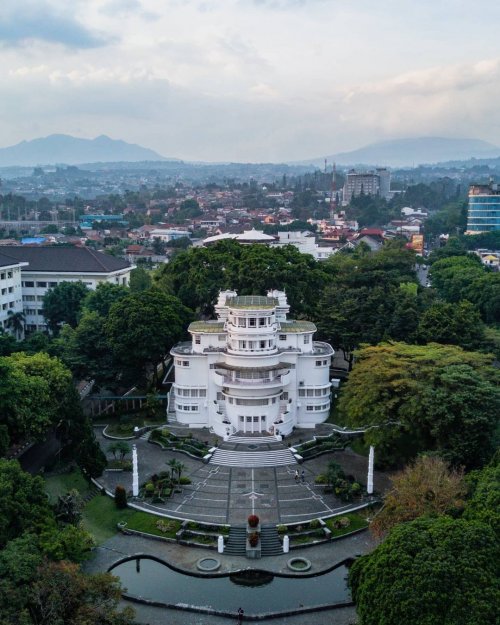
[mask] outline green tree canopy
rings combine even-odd
[[[408,345],[404,343],[385,343],[358,350],[356,364],[341,392],[338,409],[353,427],[373,426],[365,432],[365,441],[377,446],[377,454],[379,461],[391,464],[405,462],[421,451],[436,450],[450,463],[471,468],[483,465],[493,454],[493,435],[500,411],[499,372],[491,364],[491,356],[465,351],[458,347],[433,343],[423,346]]]
[[[130,278],[130,290],[133,292],[139,292],[147,290],[152,286],[151,272],[147,271],[142,267],[137,267],[131,271]],[[186,236],[184,238],[189,241]]]
[[[57,334],[62,323],[68,323],[72,328],[76,327],[84,300],[87,295],[89,290],[81,281],[77,282],[61,282],[55,287],[51,289],[45,294],[43,302],[43,314],[52,333]]]
[[[144,378],[151,370],[156,381],[157,365],[161,362],[175,342],[179,340],[183,334],[192,314],[177,298],[162,292],[158,289],[153,288],[146,291],[131,294],[112,306],[105,326],[107,337],[117,363],[122,369],[123,374],[131,373],[135,376],[139,370]]]
[[[414,625],[491,625],[496,621],[498,602],[498,563],[500,556],[498,543],[491,528],[476,521],[452,520],[446,516],[435,519],[421,519],[400,525],[393,529],[386,540],[371,553],[358,559],[351,568],[349,580],[355,602],[360,625],[400,625],[405,622]]]
[[[425,343],[433,341],[439,343],[458,345],[466,349],[477,349],[484,343],[484,326],[477,308],[468,301],[463,301],[453,304],[441,301],[436,301],[423,313],[419,320],[417,334],[419,341]]]
[[[54,527],[54,519],[45,490],[45,485],[42,477],[34,477],[22,470],[18,462],[0,459],[0,548],[4,547],[9,541],[19,537],[25,532],[39,533],[44,529]]]
[[[96,289],[87,293],[83,305],[85,309],[96,313],[103,317],[107,316],[112,305],[116,302],[121,300],[129,294],[129,289],[124,286],[106,282],[102,282],[97,285]]]

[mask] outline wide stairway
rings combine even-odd
[[[261,539],[261,557],[279,555],[283,553],[283,548],[275,525],[262,526],[260,535]],[[246,555],[246,526],[231,526],[226,544],[224,548],[224,553],[228,555],[242,556]]]
[[[281,444],[276,442],[267,446],[267,449],[263,449],[263,445],[256,444],[254,441],[250,444],[244,444],[228,441],[221,444],[214,452],[210,460],[211,464],[233,467],[248,468],[273,467],[290,465],[298,463],[290,450]],[[249,447],[256,447],[250,450]]]

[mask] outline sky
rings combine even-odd
[[[307,159],[355,149],[375,141],[416,136],[472,137],[500,144],[500,1],[488,0],[252,0],[0,0],[0,147],[59,132],[89,139],[102,134],[152,148],[164,156],[207,161],[271,162]]]

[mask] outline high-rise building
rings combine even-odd
[[[474,184],[469,187],[469,197],[467,227],[466,234],[474,234],[500,230],[500,191],[496,183],[491,182],[488,184]]]
[[[358,172],[354,169],[349,171],[346,176],[343,191],[343,205],[348,205],[353,197],[356,197],[362,194],[367,195],[379,195],[389,200],[391,196],[390,187],[391,178],[390,171],[384,168],[379,168],[374,171]]]

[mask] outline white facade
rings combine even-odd
[[[194,428],[209,427],[219,436],[226,437],[237,432],[282,435],[290,434],[294,426],[311,428],[327,419],[330,408],[330,389],[329,368],[334,351],[328,343],[312,341],[316,326],[312,322],[287,320],[288,306],[285,293],[280,291],[270,291],[267,296],[239,296],[233,291],[220,292],[216,308],[217,320],[192,322],[189,327],[191,342],[177,344],[171,351],[175,367],[175,380],[169,398],[169,412],[175,412],[177,421]]]
[[[0,328],[13,334],[13,330],[8,327],[8,320],[11,314],[23,312],[22,294],[21,285],[21,268],[27,264],[3,257],[0,251]]]
[[[130,266],[123,269],[108,273],[74,272],[57,271],[53,272],[34,271],[27,267],[22,271],[22,302],[25,319],[25,327],[28,332],[47,329],[46,321],[43,315],[43,299],[48,290],[53,288],[62,282],[76,282],[81,281],[88,289],[95,290],[100,282],[106,282],[119,285],[128,286],[130,279],[130,273],[134,266]]]

